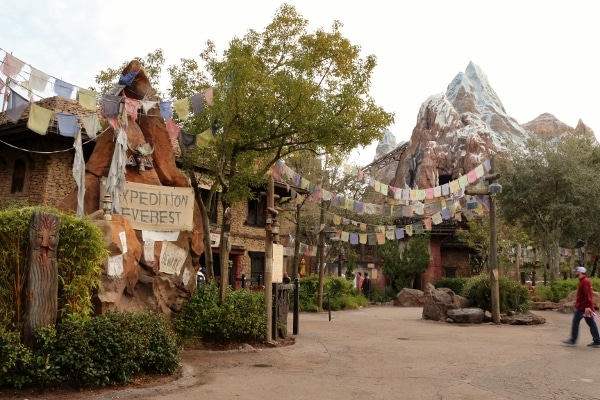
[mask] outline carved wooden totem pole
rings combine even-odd
[[[59,239],[59,233],[61,221],[59,215],[37,211],[31,217],[29,228],[30,247],[29,254],[29,268],[27,288],[27,316],[24,331],[24,343],[31,348],[34,344],[33,332],[41,327],[55,324],[58,310],[58,283],[57,250]]]

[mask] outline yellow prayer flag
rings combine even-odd
[[[29,129],[41,135],[46,135],[48,127],[53,116],[54,112],[51,110],[46,109],[33,103],[31,105],[27,125]]]
[[[174,101],[173,103],[173,107],[177,114],[181,120],[186,120],[188,117],[190,109],[190,101],[188,97]]]
[[[81,105],[86,108],[92,110],[97,110],[97,92],[88,89],[78,88],[78,100]]]
[[[197,136],[196,145],[201,148],[203,148],[207,147],[215,140],[213,135],[212,134],[212,130],[209,128]]]

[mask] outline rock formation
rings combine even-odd
[[[576,127],[574,128],[560,121],[553,115],[545,112],[533,120],[521,125],[526,129],[545,141],[552,141],[570,136],[585,137],[596,141],[594,133],[591,128],[584,124],[580,118]]]
[[[385,130],[383,138],[379,141],[377,146],[374,160],[377,160],[392,152],[402,145],[404,142],[397,144],[396,139],[392,132],[388,130]],[[387,161],[383,166],[372,169],[373,177],[378,180],[384,182],[391,182],[395,176],[398,164],[396,160],[392,159]]]
[[[95,300],[96,312],[100,313],[113,308],[124,310],[152,310],[169,315],[174,310],[178,310],[181,303],[195,288],[195,277],[199,257],[204,250],[202,241],[203,235],[199,206],[194,203],[193,231],[180,231],[176,240],[167,242],[159,240],[144,243],[142,231],[134,229],[128,219],[119,215],[112,215],[112,221],[102,221],[101,198],[102,185],[101,179],[108,176],[115,147],[116,130],[106,122],[107,130],[98,138],[95,148],[86,165],[84,213],[96,219],[104,234],[110,256],[105,265],[105,271],[102,276],[103,288]],[[128,115],[126,127],[128,155],[133,155],[135,148],[153,149],[152,155],[147,156],[152,168],[126,167],[125,180],[129,182],[176,187],[191,187],[188,178],[177,168],[173,149],[164,120],[160,117],[158,107],[154,108],[135,119]],[[135,72],[135,79],[123,89],[125,96],[132,99],[151,100],[155,92],[139,63],[135,59],[122,71],[122,76]],[[160,272],[160,257],[163,243],[171,243],[188,253],[180,272],[171,274]],[[61,208],[74,211],[77,207],[77,190],[66,197]],[[115,275],[109,273],[111,259],[121,261],[122,256],[122,272]],[[145,245],[154,247],[149,250]]]
[[[449,182],[468,172],[488,158],[490,154],[502,154],[510,143],[523,146],[530,137],[540,137],[545,140],[552,140],[568,134],[595,138],[593,131],[580,120],[576,128],[570,128],[549,114],[544,114],[529,123],[521,125],[507,114],[501,101],[489,83],[487,77],[481,68],[471,62],[463,73],[459,73],[448,86],[446,92],[430,96],[421,106],[411,138],[406,149],[399,158],[394,179],[386,183],[402,188],[430,188]]]

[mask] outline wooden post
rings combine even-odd
[[[497,237],[496,214],[496,195],[490,195],[490,210],[489,214],[490,222],[490,245],[489,249],[490,253],[489,255],[490,277],[492,318],[494,323],[499,324],[500,322],[499,277],[499,272],[497,258]]]
[[[494,172],[493,156],[490,160],[491,164],[489,173],[485,178],[488,182],[488,189],[480,190],[481,189],[469,190],[465,190],[465,194],[470,195],[489,195],[490,203],[489,217],[490,221],[490,235],[488,272],[490,276],[491,296],[491,310],[493,323],[500,324],[499,275],[497,252],[497,235],[496,212],[496,193],[489,190],[490,185],[496,182],[500,175]]]
[[[57,249],[59,241],[59,234],[61,221],[58,215],[39,211],[35,211],[30,220],[29,227],[30,248],[29,255],[29,268],[27,288],[27,316],[24,329],[24,344],[31,348],[34,346],[33,334],[37,328],[56,324],[58,308],[58,281],[57,258]]]
[[[272,317],[273,294],[272,285],[273,263],[273,240],[271,230],[265,229],[265,274],[264,278],[265,296],[264,302],[267,319],[267,325],[265,335],[265,340],[270,343],[273,340],[272,333],[273,324]],[[274,209],[274,181],[273,177],[270,173],[267,177],[267,210]]]
[[[319,311],[323,310],[324,282],[324,271],[325,261],[324,263],[325,256],[324,252],[325,246],[325,235],[324,231],[325,221],[325,214],[324,201],[321,202],[320,218],[320,222],[318,240],[318,277],[317,306]]]

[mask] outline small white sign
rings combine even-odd
[[[145,241],[144,242],[143,250],[144,252],[144,257],[145,261],[150,262],[154,262],[154,255],[155,241],[150,239],[149,239]]]
[[[219,247],[220,243],[220,234],[214,233],[210,233],[210,237],[211,247]]]
[[[127,232],[123,231],[119,233],[119,236],[122,247],[122,252],[123,254],[127,253],[128,249],[127,242],[126,233]]]
[[[273,244],[273,264],[272,281],[280,284],[283,280],[283,274],[284,266],[283,259],[284,247],[279,244]]]
[[[109,258],[108,261],[108,269],[107,274],[112,277],[116,276],[120,276],[124,270],[123,265],[123,255],[121,254]]]
[[[160,258],[159,271],[169,274],[178,274],[181,270],[186,259],[188,255],[186,251],[178,246],[170,242],[164,241],[162,244],[162,248]]]

